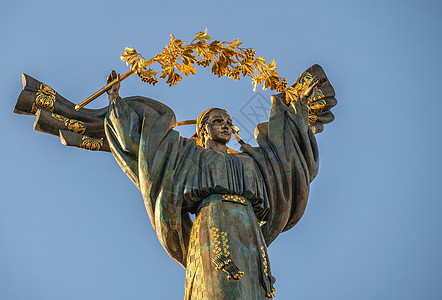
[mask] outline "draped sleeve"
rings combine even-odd
[[[308,125],[308,108],[299,101],[294,101],[288,107],[283,99],[272,95],[272,105],[269,122],[258,125],[255,131],[255,137],[259,147],[252,147],[247,144],[242,146],[241,150],[251,156],[254,160],[262,175],[266,187],[270,208],[265,219],[266,223],[261,228],[264,237],[268,246],[282,232],[290,229],[299,221],[305,210],[309,193],[309,185],[318,173],[318,147],[314,136]]]
[[[164,104],[145,97],[136,97],[111,101],[105,120],[105,131],[111,150],[120,166],[141,191],[150,220],[160,242],[171,257],[185,267],[187,248],[192,222],[187,211],[182,211],[183,199],[181,182],[185,180],[186,172],[191,172],[192,158],[198,156],[197,152],[201,151],[194,141],[182,138],[171,127],[175,122],[175,116],[172,110]]]

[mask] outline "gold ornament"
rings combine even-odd
[[[207,29],[203,32],[198,32],[189,44],[185,46],[185,41],[176,38],[171,33],[169,44],[164,47],[162,52],[157,54],[152,58],[146,59],[132,47],[126,47],[120,58],[130,66],[130,70],[121,76],[119,80],[123,80],[134,74],[138,75],[142,81],[155,86],[159,81],[157,77],[165,79],[169,86],[174,86],[183,79],[180,73],[188,77],[197,73],[194,65],[205,67],[211,66],[211,72],[218,77],[226,77],[239,80],[241,75],[251,77],[255,92],[259,84],[264,91],[268,89],[282,93],[285,97],[287,106],[296,100],[302,91],[308,87],[314,78],[309,72],[304,72],[297,80],[294,85],[288,87],[287,80],[279,75],[274,58],[269,62],[263,57],[255,57],[256,53],[253,48],[245,48],[239,47],[244,43],[237,39],[231,42],[214,40],[208,35]],[[309,124],[312,125],[325,106],[325,101],[316,102],[321,98],[321,89],[316,89],[315,93],[309,100]],[[74,109],[78,110],[112,87],[119,79],[115,79],[100,90],[77,105]],[[161,71],[154,71],[151,67],[154,63],[159,63]]]

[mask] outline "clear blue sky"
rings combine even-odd
[[[169,258],[159,243],[148,219],[140,193],[121,170],[111,155],[62,146],[58,138],[32,131],[33,117],[11,114],[21,88],[21,72],[26,73],[48,84],[69,100],[77,103],[102,86],[111,68],[123,73],[128,69],[119,57],[125,46],[132,46],[147,57],[152,56],[168,43],[170,33],[187,41],[206,27],[214,38],[228,41],[239,38],[260,55],[276,61],[281,75],[292,81],[305,69],[316,62],[323,67],[335,88],[339,104],[334,110],[336,120],[317,136],[320,148],[320,173],[311,186],[310,200],[304,217],[292,230],[281,235],[269,249],[273,273],[276,278],[277,299],[367,299],[442,299],[442,198],[440,194],[441,146],[440,120],[442,49],[442,5],[439,1],[139,1],[5,1],[0,12],[1,36],[1,84],[0,120],[2,129],[0,219],[0,299],[183,299],[185,270]],[[164,82],[153,88],[133,76],[122,83],[121,96],[142,95],[163,101],[175,111],[178,120],[194,119],[203,109],[214,106],[226,108],[232,116],[246,123],[244,130],[254,130],[240,110],[255,95],[250,80],[219,79],[206,70],[198,69],[198,74],[170,89]],[[90,107],[107,106],[104,96]],[[193,135],[193,128],[182,128],[183,136]],[[271,92],[261,92],[267,99]]]

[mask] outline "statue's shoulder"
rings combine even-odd
[[[133,96],[129,97],[126,97],[122,99],[133,108],[137,113],[142,114],[147,110],[156,113],[160,115],[169,115],[175,117],[173,110],[168,106],[161,102],[147,97],[141,96]]]

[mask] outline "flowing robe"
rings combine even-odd
[[[273,284],[267,252],[267,248],[281,232],[288,230],[298,222],[306,207],[310,183],[318,172],[318,151],[314,136],[308,125],[308,109],[298,101],[287,106],[282,99],[273,96],[269,121],[257,126],[255,136],[259,147],[243,145],[239,154],[222,153],[197,146],[194,140],[183,138],[172,127],[176,122],[173,110],[161,103],[144,97],[134,97],[127,101],[120,99],[111,101],[105,120],[105,132],[112,152],[123,170],[141,191],[150,220],[162,245],[171,257],[186,268],[186,299],[265,299],[273,296]],[[194,224],[188,214],[197,214]]]

